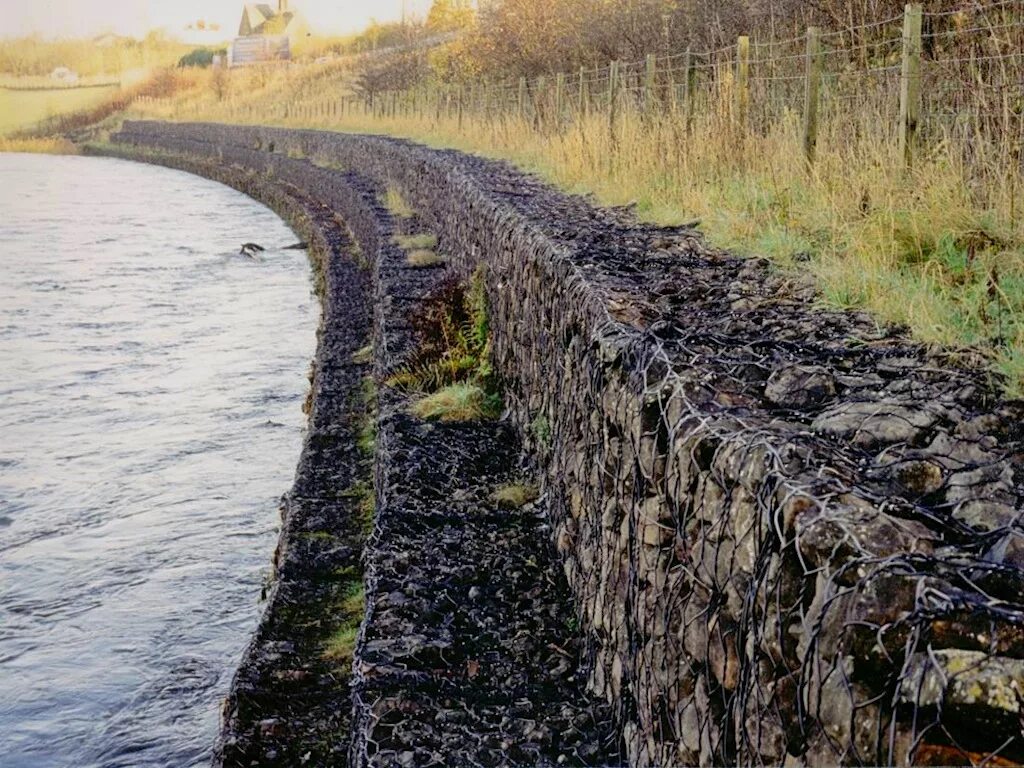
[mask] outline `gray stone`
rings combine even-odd
[[[1024,696],[1024,660],[993,656],[977,651],[942,649],[926,654],[915,654],[909,661],[898,692],[902,701],[920,706],[957,705],[1019,715],[1022,710],[1021,703]]]
[[[792,365],[776,369],[769,377],[765,391],[766,399],[778,406],[795,410],[801,410],[821,403],[835,396],[836,392],[836,378],[828,371],[822,367]]]
[[[961,472],[957,472],[950,476],[946,496],[948,502],[952,504],[970,500],[990,500],[1005,503],[1014,503],[1014,484],[1013,469],[1008,462],[997,462]]]
[[[955,507],[952,513],[953,518],[974,528],[985,532],[989,532],[1005,528],[1012,524],[1019,514],[1013,507],[997,502],[981,500],[968,500],[962,502]]]
[[[812,508],[797,518],[795,527],[798,547],[806,560],[818,567],[835,570],[854,558],[882,558],[905,553],[928,553],[933,550],[936,535],[920,522],[891,517],[869,506],[855,506],[851,504],[836,504],[823,508]],[[847,578],[852,579],[864,574],[850,573]]]
[[[985,555],[985,559],[992,562],[1024,570],[1024,533],[1017,531],[1012,531],[1000,539]]]
[[[843,403],[826,410],[813,421],[811,428],[823,434],[850,440],[856,446],[870,449],[884,444],[907,443],[913,444],[918,442],[925,431],[937,423],[938,415],[918,405],[913,406],[891,401],[881,401]]]

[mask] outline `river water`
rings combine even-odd
[[[280,250],[297,238],[271,211],[229,188],[179,172],[108,159],[0,154],[0,764],[5,768],[53,766],[189,766],[207,763],[218,726],[219,706],[261,610],[260,594],[277,534],[279,497],[290,485],[301,444],[307,367],[314,351],[317,310],[304,251]],[[250,240],[268,248],[259,262],[238,255],[239,245]]]

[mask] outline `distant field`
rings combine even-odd
[[[89,108],[101,102],[119,89],[116,85],[103,87],[63,88],[48,90],[11,90],[0,87],[0,136],[32,125],[51,116]]]

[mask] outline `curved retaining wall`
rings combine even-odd
[[[363,515],[359,495],[371,472],[356,443],[366,417],[362,396],[364,379],[370,374],[368,363],[353,355],[370,341],[376,277],[353,253],[358,251],[332,210],[343,205],[355,212],[361,200],[375,201],[375,192],[360,178],[320,170],[305,164],[291,164],[298,184],[288,184],[242,167],[191,154],[142,153],[104,147],[91,152],[152,162],[210,178],[234,188],[275,209],[307,243],[322,307],[316,354],[312,366],[307,430],[292,489],[281,501],[282,528],[273,560],[274,574],[261,620],[241,660],[223,708],[222,734],[216,745],[215,766],[340,765],[348,753],[352,708],[349,699],[350,672],[322,654],[325,641],[339,625],[352,620],[345,598],[362,585]],[[357,223],[377,222],[370,207]],[[367,229],[361,239],[370,242],[375,229]]]
[[[554,534],[589,639],[593,668],[590,687],[616,705],[631,762],[638,765],[717,764],[964,763],[998,751],[1001,760],[1024,758],[1020,724],[1024,657],[1021,405],[999,402],[971,363],[927,352],[859,315],[815,310],[812,289],[758,263],[710,251],[692,231],[640,227],[620,211],[600,211],[492,162],[378,137],[209,125],[127,123],[116,141],[148,149],[198,155],[273,174],[281,172],[281,153],[298,154],[399,188],[455,252],[458,270],[485,265],[497,368],[504,378],[510,412],[546,476]],[[382,244],[361,242],[368,255]]]

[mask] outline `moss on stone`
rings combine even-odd
[[[427,233],[420,233],[409,235],[399,235],[394,237],[394,242],[400,247],[405,250],[413,250],[424,249],[431,250],[437,247],[438,239],[435,234]]]
[[[417,249],[408,253],[406,259],[407,263],[412,267],[423,268],[442,265],[447,263],[446,259],[432,250],[424,249]]]
[[[539,490],[535,485],[524,483],[510,483],[496,489],[490,496],[490,500],[500,508],[514,510],[536,501],[539,496]]]
[[[372,361],[373,353],[373,349],[372,345],[366,345],[355,352],[352,356],[352,361],[357,364],[368,364]]]
[[[346,623],[329,636],[324,646],[323,658],[346,665],[352,662],[359,627],[357,623]]]
[[[373,376],[367,376],[362,380],[359,398],[361,407],[363,411],[363,415],[358,426],[357,447],[362,455],[367,458],[372,458],[375,452],[377,433],[378,394],[376,382]]]
[[[302,538],[311,541],[329,541],[334,539],[335,537],[332,533],[325,531],[309,531],[305,532],[302,532],[297,535]]]

